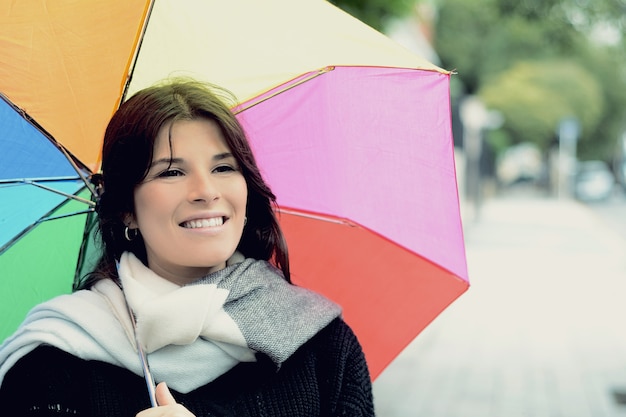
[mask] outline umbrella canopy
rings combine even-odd
[[[20,156],[9,156],[0,151],[0,165],[12,168],[0,171],[0,201],[11,201],[9,213],[0,210],[0,221],[12,224],[28,206],[41,206],[15,229],[0,235],[6,242],[0,258],[1,287],[15,294],[34,293],[37,297],[2,304],[19,316],[37,300],[48,298],[52,292],[40,293],[41,281],[58,283],[56,292],[70,291],[72,272],[66,271],[76,267],[86,214],[38,223],[37,218],[90,208],[79,196],[89,193],[81,177],[98,170],[101,140],[108,119],[123,100],[139,90],[173,75],[190,76],[228,88],[242,102],[235,110],[248,133],[263,174],[277,196],[281,222],[291,252],[293,281],[321,292],[343,305],[345,318],[361,341],[374,378],[414,337],[468,286],[454,165],[449,102],[449,73],[413,54],[323,0],[284,0],[252,1],[96,0],[88,2],[58,1],[51,5],[18,3],[0,10],[0,90],[7,98],[0,117],[1,125],[22,126],[17,134],[0,137],[2,149],[19,142]],[[14,169],[24,155],[34,159],[33,168],[46,167],[43,148],[54,150],[68,171],[61,174],[41,170],[23,174]],[[45,179],[62,178],[72,185],[61,193],[40,188]],[[79,226],[72,239],[69,225],[36,238],[40,229],[70,219]],[[45,259],[51,246],[73,255],[73,259]],[[44,204],[35,192],[57,195],[55,201]],[[45,242],[37,250],[22,244],[30,238]],[[50,261],[67,269],[52,272]],[[16,324],[6,323],[1,338]],[[73,243],[53,241],[62,235]]]

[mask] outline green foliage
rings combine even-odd
[[[485,139],[488,144],[489,144],[496,155],[500,155],[513,144],[513,141],[509,134],[505,129],[499,129],[486,132]]]
[[[591,131],[589,137],[584,137],[579,146],[579,154],[586,159],[604,159],[609,161],[616,149],[616,144],[626,130],[626,76],[624,72],[624,56],[615,48],[588,48],[582,58],[589,72],[593,74],[601,86],[604,104],[603,112],[595,129]]]
[[[480,84],[483,65],[481,64],[488,58],[487,48],[479,41],[487,38],[493,27],[497,26],[498,16],[494,9],[494,0],[478,0],[467,2],[460,0],[452,0],[446,3],[448,7],[441,7],[439,11],[438,22],[444,22],[436,24],[436,41],[435,46],[444,68],[458,71],[460,77],[465,85],[468,92],[474,92]],[[462,4],[463,8],[457,8],[456,3]]]
[[[579,119],[583,133],[595,130],[602,117],[604,103],[601,86],[589,72],[575,62],[569,61],[558,60],[554,61],[521,61],[509,70],[503,72],[490,83],[484,85],[479,94],[488,107],[499,110],[505,118],[503,129],[512,139],[513,143],[531,141],[545,149],[555,137],[556,127],[563,118],[573,116]]]
[[[592,31],[602,25],[612,25],[617,28],[626,28],[626,3],[619,0],[438,0],[438,19],[436,23],[435,46],[444,68],[455,69],[467,94],[479,94],[491,108],[501,110],[506,120],[500,131],[491,133],[487,139],[497,150],[510,144],[531,141],[546,149],[554,142],[558,123],[562,117],[572,115],[580,119],[583,129],[578,148],[580,159],[611,159],[615,142],[626,129],[626,73],[624,65],[626,54],[623,42],[611,47],[590,42]]]
[[[417,1],[415,0],[330,0],[329,2],[337,6],[373,28],[382,32],[389,21],[394,18],[405,16],[411,12]]]

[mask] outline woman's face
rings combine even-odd
[[[181,285],[188,283],[216,270],[224,268],[226,260],[233,254],[241,238],[245,221],[247,196],[247,186],[236,160],[227,145],[217,124],[209,119],[196,119],[173,122],[161,128],[155,142],[153,160],[145,180],[136,187],[134,192],[135,212],[130,218],[130,228],[138,228],[145,242],[149,268],[162,277]],[[171,150],[169,137],[171,131]]]

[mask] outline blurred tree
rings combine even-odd
[[[481,83],[480,79],[488,54],[480,40],[487,39],[493,27],[497,26],[498,14],[492,4],[494,0],[477,0],[470,2],[465,2],[461,0],[450,0],[442,4],[439,10],[436,27],[435,42],[435,47],[445,68],[459,71],[459,78],[462,82],[467,93],[472,94],[477,90]],[[457,8],[457,3],[462,6]]]
[[[415,5],[420,0],[329,0],[329,2],[337,6],[375,29],[379,31],[384,32],[385,27],[392,18],[405,16],[411,13]]]
[[[621,0],[477,0],[470,2],[463,0],[437,0],[439,13],[436,26],[435,47],[445,68],[455,69],[466,93],[481,95],[488,105],[504,114],[506,120],[500,131],[489,135],[494,145],[501,150],[514,143],[532,141],[547,149],[554,137],[558,121],[566,113],[580,119],[583,128],[578,150],[580,159],[599,159],[610,160],[614,144],[625,128],[626,90],[626,74],[623,63],[626,56],[622,36],[626,27],[626,2]],[[606,45],[607,39],[615,45]]]
[[[590,73],[594,75],[601,86],[604,103],[603,112],[596,128],[586,137],[581,142],[579,148],[579,155],[586,159],[605,159],[608,163],[616,150],[616,146],[626,130],[626,75],[624,68],[625,57],[620,47],[595,48],[589,47],[583,54],[582,61]]]
[[[529,141],[546,150],[555,137],[556,127],[563,118],[573,115],[579,116],[582,132],[595,131],[602,117],[604,102],[601,86],[587,70],[574,62],[568,61],[543,60],[541,61],[519,61],[509,70],[504,71],[483,87],[480,94],[487,107],[498,109],[507,121],[502,129],[513,143]],[[583,135],[584,140],[589,137]]]

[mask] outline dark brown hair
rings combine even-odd
[[[134,212],[134,189],[145,179],[152,161],[155,140],[161,128],[171,122],[204,118],[215,121],[221,130],[227,144],[237,161],[248,186],[247,222],[237,249],[246,257],[270,261],[282,271],[286,280],[290,282],[289,263],[286,244],[275,214],[276,198],[261,176],[247,138],[240,124],[227,105],[235,103],[230,93],[213,85],[186,79],[177,79],[141,90],[121,105],[108,124],[104,138],[102,157],[102,178],[104,190],[97,205],[99,220],[99,233],[103,251],[96,268],[78,288],[88,288],[101,278],[117,278],[116,262],[124,251],[131,251],[147,265],[145,245],[140,234],[130,242],[124,236],[125,218]]]

